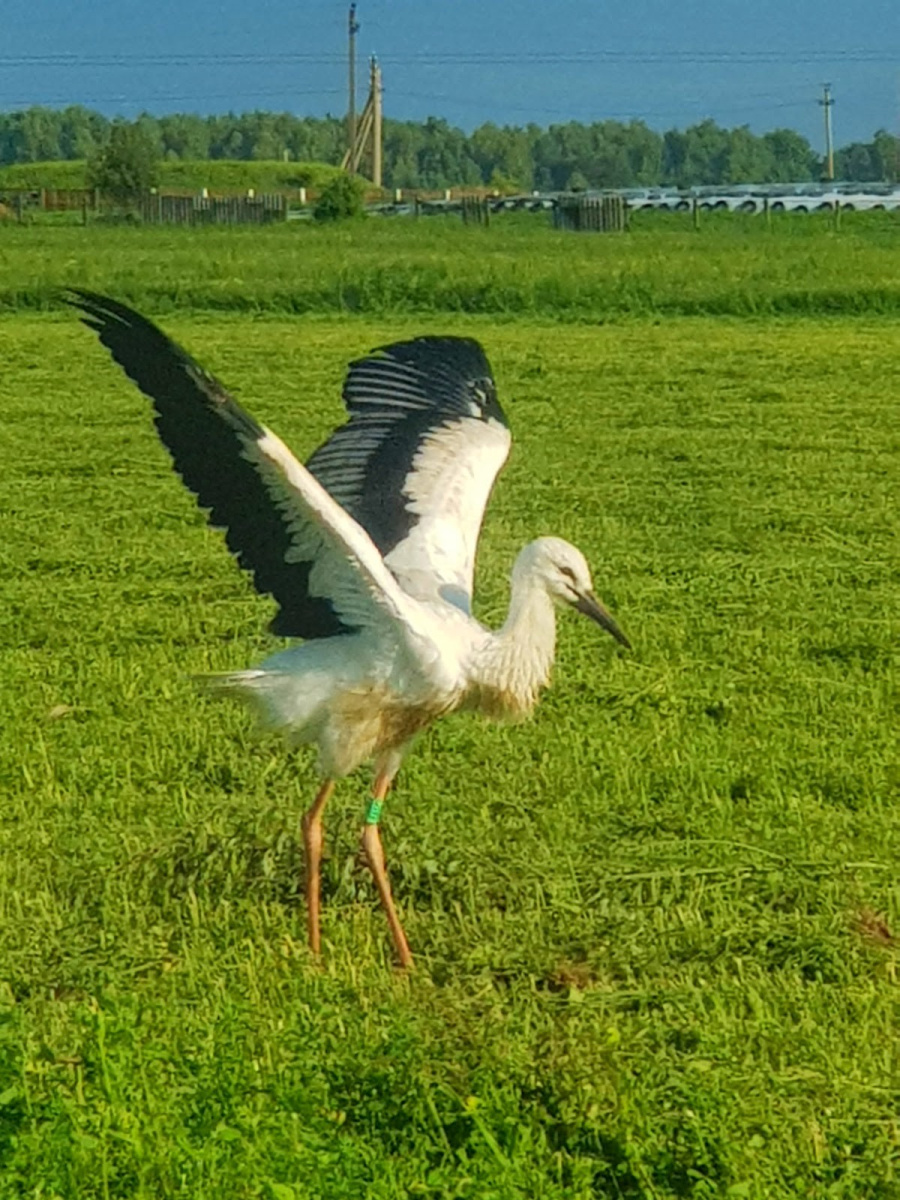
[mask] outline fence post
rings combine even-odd
[[[696,231],[700,229],[700,212],[698,199],[695,195],[692,199],[692,207],[693,227]]]
[[[839,197],[834,201],[833,222],[834,231],[840,231],[841,225],[841,210],[842,208]]]

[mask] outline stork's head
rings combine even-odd
[[[572,607],[595,621],[625,647],[631,649],[630,643],[609,612],[594,594],[590,570],[582,553],[570,543],[555,537],[542,537],[525,547],[516,566],[516,570],[528,570],[541,580],[555,603]]]

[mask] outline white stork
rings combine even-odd
[[[280,606],[271,631],[304,641],[267,658],[260,666],[213,677],[216,689],[247,701],[264,728],[282,732],[291,744],[315,744],[323,783],[303,820],[309,945],[318,954],[323,811],[338,779],[374,759],[375,780],[362,835],[362,847],[387,916],[400,964],[410,966],[413,960],[391,895],[378,828],[383,801],[414,736],[445,713],[466,708],[499,720],[529,714],[549,678],[555,649],[555,605],[569,606],[590,617],[628,648],[629,642],[593,592],[588,564],[575,546],[551,536],[526,544],[513,565],[510,612],[501,629],[490,632],[470,614],[476,544],[488,495],[510,448],[510,436],[487,359],[476,340],[457,337],[421,337],[381,347],[350,365],[342,393],[350,417],[303,466],[278,437],[241,408],[218,381],[152,323],[122,303],[88,291],[73,290],[68,298],[126,373],[153,402],[156,426],[177,470],[260,592],[270,594]]]

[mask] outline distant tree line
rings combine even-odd
[[[786,128],[756,136],[746,125],[727,130],[708,119],[686,129],[657,133],[641,121],[554,124],[545,129],[531,123],[524,127],[483,124],[468,135],[439,118],[430,117],[422,123],[386,120],[384,132],[384,176],[387,187],[430,188],[469,184],[548,189],[811,181],[823,177],[823,162],[804,137]],[[66,159],[97,159],[109,141],[113,127],[125,124],[139,129],[161,159],[214,159],[315,161],[339,164],[345,147],[345,122],[335,117],[313,118],[259,111],[213,116],[178,114],[156,117],[145,113],[132,122],[113,121],[84,107],[76,106],[58,110],[39,106],[0,115],[0,165]],[[840,180],[896,182],[900,176],[900,138],[880,129],[869,143],[854,143],[836,151],[835,173]]]

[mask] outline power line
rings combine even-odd
[[[776,64],[793,65],[835,63],[895,64],[900,56],[900,47],[892,51],[882,47],[877,50],[867,49],[806,50],[795,52],[773,49],[755,51],[670,49],[633,51],[600,49],[566,52],[555,51],[511,53],[476,52],[454,53],[384,54],[381,58],[393,64],[522,66],[541,65],[589,65],[599,62],[614,62],[647,64],[664,63],[691,65],[714,64],[767,65]],[[9,68],[31,66],[82,68],[131,68],[138,65],[184,67],[203,65],[252,66],[256,65],[299,64],[333,65],[345,61],[341,54],[298,52],[263,53],[241,52],[237,53],[142,54],[88,55],[69,53],[38,55],[0,55],[0,66]]]
[[[786,101],[752,105],[711,103],[708,97],[687,97],[664,110],[640,110],[604,111],[589,120],[573,116],[572,109],[552,109],[542,104],[522,105],[503,104],[505,111],[519,113],[530,118],[531,122],[554,117],[586,125],[608,121],[620,122],[675,119],[674,113],[700,104],[709,105],[709,118],[714,107],[716,113],[735,112],[740,114],[778,111],[807,108],[810,101]],[[40,99],[4,99],[0,94],[0,103],[17,109],[30,106],[57,105],[80,107],[92,104],[115,104],[130,108],[155,103],[162,100],[188,103],[201,100],[220,99],[235,103],[234,93],[204,92],[178,94],[164,93],[134,97],[123,94],[111,94],[99,97],[73,99],[68,96],[45,97]],[[400,90],[389,93],[395,97],[473,108],[484,108],[482,101],[451,94],[434,94]],[[292,97],[301,95],[328,96],[343,95],[342,88],[301,92],[286,87],[282,89],[241,93],[238,104],[250,99],[269,99],[278,98],[288,105]],[[169,112],[168,116],[195,115]],[[207,114],[222,117],[227,114]],[[394,118],[401,124],[411,121],[404,121]],[[490,118],[485,118],[484,124],[490,123]]]
[[[556,116],[578,124],[602,123],[606,121],[628,122],[634,120],[656,120],[673,119],[673,112],[703,104],[717,112],[755,113],[808,108],[809,100],[777,101],[748,105],[737,102],[727,103],[711,102],[708,96],[680,98],[676,100],[665,110],[639,110],[603,111],[589,121],[573,116],[573,109],[555,109],[539,103],[528,105],[512,105],[504,102],[504,111],[544,117]],[[484,109],[484,101],[448,93],[425,93],[402,90],[391,90],[389,96],[422,101],[428,103],[434,102],[459,107]],[[491,123],[487,117],[483,123]]]
[[[387,54],[385,58],[396,64],[473,65],[510,66],[543,64],[552,65],[589,65],[599,62],[614,62],[646,64],[668,63],[691,65],[713,64],[764,65],[780,64],[791,65],[854,62],[895,64],[900,52],[839,50],[831,52],[739,51],[639,51],[591,50],[571,53],[543,52],[512,54],[423,54],[412,56]]]
[[[0,93],[0,102],[17,108],[25,106],[64,105],[75,107],[97,104],[117,103],[128,105],[147,104],[162,101],[188,102],[211,99],[235,101],[235,91],[225,92],[202,92],[174,94],[167,92],[141,96],[120,93],[101,96],[73,98],[69,95],[50,97],[18,99],[3,98]],[[320,97],[342,95],[344,90],[335,88],[300,91],[286,87],[278,89],[256,90],[248,92],[242,91],[238,102],[248,99],[264,99],[280,97],[286,101],[295,96],[313,96]]]

